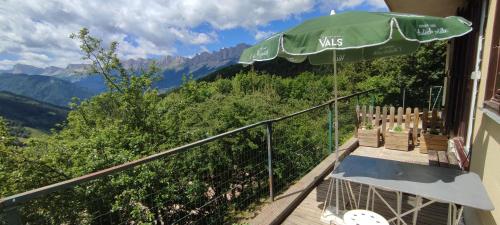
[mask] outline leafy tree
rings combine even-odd
[[[331,99],[333,82],[329,67],[321,67],[314,71],[279,76],[264,72],[243,71],[229,78],[206,81],[187,80],[180,88],[162,96],[151,84],[158,78],[157,67],[125,69],[117,56],[118,43],[112,42],[107,49],[102,46],[102,41],[90,35],[86,28],[71,37],[80,41],[85,60],[91,61],[90,71],[104,77],[109,91],[84,101],[75,100],[66,122],[61,128],[45,138],[32,138],[21,148],[0,144],[0,195],[7,196],[93,172],[189,143],[256,122],[278,117],[310,107]],[[32,224],[95,224],[99,223],[158,224],[164,223],[195,224],[219,224],[237,222],[241,211],[250,208],[268,195],[266,138],[264,127],[257,127],[214,141],[168,157],[48,195],[26,203],[20,210],[24,220]],[[324,108],[273,124],[273,164],[276,192],[280,192],[327,156],[327,114]],[[416,60],[416,64],[429,63],[420,59],[440,51],[431,46],[412,56],[342,65],[338,78],[341,96],[375,87],[389,93],[388,97],[379,96],[379,101],[389,103],[396,98],[401,82],[408,86],[421,85],[424,80],[397,80],[397,76],[412,72],[412,66],[417,67],[421,73],[438,70],[441,64],[403,66],[410,60]],[[351,100],[340,104],[340,138],[344,141],[352,135],[355,101]],[[0,134],[5,130],[0,119]],[[368,102],[367,98],[362,98],[361,102]],[[437,72],[433,76],[442,76]]]

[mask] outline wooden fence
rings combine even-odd
[[[406,111],[401,107],[396,108],[394,107],[367,106],[356,106],[357,124],[357,133],[361,145],[376,147],[383,143],[386,148],[406,151],[416,146],[420,146],[422,153],[427,153],[428,149],[437,150],[446,150],[448,137],[443,123],[442,112],[436,109],[429,112],[427,109],[420,110],[418,107],[414,108],[406,108]]]

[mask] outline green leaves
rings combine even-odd
[[[147,156],[256,122],[279,117],[325,102],[332,97],[333,77],[329,72],[322,75],[306,72],[294,77],[282,77],[262,72],[240,73],[230,79],[220,79],[210,82],[188,80],[179,88],[161,97],[152,84],[157,78],[157,70],[153,64],[148,68],[125,70],[116,56],[117,43],[111,43],[107,49],[103,48],[100,40],[91,36],[86,28],[71,37],[81,41],[84,57],[92,62],[91,69],[105,77],[110,91],[81,102],[75,101],[62,129],[42,139],[30,139],[23,148],[10,147],[6,124],[0,120],[0,195],[6,196],[82,175]],[[258,127],[129,170],[80,185],[70,190],[56,193],[28,203],[23,209],[24,221],[37,221],[42,218],[46,223],[89,224],[96,223],[98,215],[105,215],[104,223],[126,218],[128,223],[149,224],[160,221],[186,223],[197,221],[218,224],[236,221],[238,211],[247,209],[267,196],[267,153],[264,127]],[[341,96],[373,88],[381,89],[378,101],[393,102],[401,84],[418,88],[428,78],[433,82],[440,79],[440,59],[423,60],[431,55],[441,57],[443,46],[427,46],[411,56],[342,65],[338,79]],[[327,112],[322,109],[273,124],[273,150],[276,190],[281,191],[319,162],[327,155]],[[341,142],[349,138],[354,130],[354,106],[357,102],[353,99],[339,105],[340,136]],[[414,70],[420,73],[409,79]],[[361,98],[361,103],[368,103],[367,98]]]

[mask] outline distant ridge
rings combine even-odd
[[[174,56],[164,56],[157,59],[131,59],[123,61],[123,65],[129,69],[142,69],[146,68],[155,60],[162,73],[164,79],[156,85],[161,89],[166,89],[178,86],[182,83],[182,76],[193,75],[194,78],[200,78],[223,67],[236,64],[243,50],[251,45],[239,44],[235,46],[227,48],[223,48],[217,51],[209,52],[204,52],[197,54],[192,57]],[[90,90],[101,91],[105,90],[104,81],[91,75],[86,74],[87,64],[70,64],[65,67],[61,67],[51,66],[43,68],[22,64],[15,64],[12,69],[4,70],[0,70],[0,73],[32,75],[38,75],[59,78],[81,86]]]
[[[45,131],[46,132],[50,131],[50,129],[55,127],[56,124],[64,122],[70,109],[67,108],[40,101],[35,99],[19,95],[4,91],[0,91],[0,116],[10,121],[23,126]]]
[[[61,106],[67,106],[73,96],[83,99],[90,97],[98,93],[64,80],[52,77],[36,75],[14,74],[0,74],[0,91],[6,91],[11,93],[28,97],[41,101]]]

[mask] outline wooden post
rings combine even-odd
[[[405,121],[405,131],[406,129],[409,133],[410,131],[410,141],[413,143],[411,144],[416,144],[413,141],[413,137],[414,133],[412,131],[410,127],[411,115],[411,108],[407,107],[409,108],[406,108]]]
[[[387,118],[387,108],[385,105],[382,110],[382,134],[384,135],[382,135],[385,141],[386,126]]]
[[[428,109],[424,108],[423,110],[422,123],[422,132],[425,133],[427,132],[428,124]]]
[[[377,129],[380,125],[380,106],[376,106],[375,111],[375,126]]]
[[[396,108],[392,107],[390,109],[389,125],[389,129],[392,130],[394,126],[395,116],[395,109]]]
[[[364,127],[366,126],[366,105],[364,105],[362,106],[361,119],[361,126]]]
[[[417,145],[417,141],[418,139],[417,137],[419,133],[419,128],[418,130],[419,124],[419,111],[418,107],[415,107],[414,109],[414,113],[413,128],[414,134],[413,139],[414,145]]]
[[[437,110],[435,109],[433,109],[432,112],[430,126],[430,130],[431,132],[435,131],[437,126],[436,127],[437,123],[436,125],[437,119]]]
[[[405,128],[409,130],[410,129],[411,115],[411,108],[407,107],[409,108],[406,108],[405,123]]]
[[[397,121],[397,125],[402,128],[402,121],[403,113],[403,109],[402,107],[398,107]]]
[[[440,133],[443,135],[447,135],[446,134],[444,127],[444,122],[442,114],[443,113],[440,109],[440,111],[438,111],[438,117]]]
[[[374,127],[373,124],[373,106],[371,105],[369,106],[368,117],[368,122],[367,120],[368,125],[372,125],[370,126]]]

